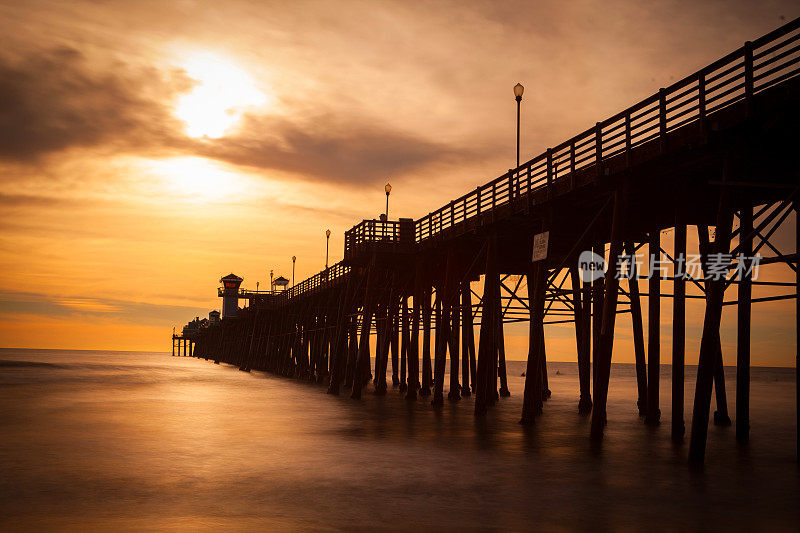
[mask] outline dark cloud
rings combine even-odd
[[[4,208],[27,207],[33,206],[48,207],[52,207],[62,205],[74,205],[74,201],[65,199],[25,194],[12,194],[0,193],[0,207]]]
[[[146,325],[163,325],[166,321],[181,325],[194,316],[207,317],[208,310],[195,307],[172,305],[162,305],[113,299],[57,297],[33,293],[10,291],[0,291],[0,314],[26,314],[52,318],[57,317],[65,318],[96,317],[110,318],[131,324]]]
[[[59,47],[18,57],[0,56],[0,158],[21,162],[30,162],[44,155],[74,147],[93,147],[101,145],[117,145],[121,148],[154,147],[173,137],[181,124],[171,116],[163,101],[190,86],[190,81],[178,72],[165,73],[152,68],[137,68],[118,62],[101,66],[93,64],[78,50],[68,47]]]
[[[323,115],[300,123],[266,117],[249,117],[238,134],[206,144],[201,149],[206,156],[223,160],[239,165],[285,171],[306,176],[307,178],[351,184],[371,183],[384,181],[386,176],[409,172],[430,163],[463,161],[478,156],[475,151],[469,152],[383,126],[370,124],[368,120],[344,122],[331,115]]]

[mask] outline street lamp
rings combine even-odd
[[[386,200],[386,213],[385,211],[386,217],[387,222],[388,220],[388,214],[389,196],[392,188],[390,184],[388,182],[385,186]]]
[[[273,293],[274,291],[273,277],[274,273],[273,270],[270,270],[270,289]]]
[[[326,230],[326,255],[325,268],[327,271],[328,267],[329,249],[329,240],[331,233],[330,229]]]
[[[293,261],[292,270],[292,285],[294,288],[295,282],[295,268],[296,256],[292,256],[292,263]]]
[[[524,86],[518,83],[513,87],[514,94],[517,104],[517,134],[516,155],[517,153],[516,162],[516,166],[518,169],[520,162],[519,163],[520,146],[520,106],[522,98],[524,91]]]

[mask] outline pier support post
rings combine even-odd
[[[375,310],[375,335],[376,339],[375,352],[375,370],[372,376],[374,391],[378,392],[378,382],[380,374],[380,367],[382,362],[383,350],[382,351],[385,334],[385,310],[382,302],[377,302]]]
[[[508,387],[506,361],[506,357],[504,337],[504,325],[502,305],[500,298],[499,289],[498,291],[497,324],[498,368],[498,372],[500,383],[499,397],[510,397],[510,392]]]
[[[661,274],[658,268],[661,260],[660,237],[660,231],[656,228],[649,233],[648,250],[650,255],[648,301],[648,348],[647,411],[644,423],[651,425],[656,425],[660,423],[659,397],[660,393],[660,286]]]
[[[591,322],[592,354],[592,374],[593,392],[596,400],[596,391],[598,380],[598,355],[600,352],[600,336],[602,325],[603,309],[604,305],[605,281],[602,276],[592,282]],[[593,252],[603,258],[605,254],[604,244],[601,243],[593,246]]]
[[[224,323],[220,323],[218,326],[218,330],[219,332],[217,336],[218,339],[216,345],[213,356],[214,358],[214,364],[218,364],[221,357],[223,351],[224,345],[225,330]]]
[[[346,318],[346,345],[347,363],[345,371],[344,387],[352,387],[355,371],[358,351],[357,334],[357,309],[354,309],[353,315]]]
[[[410,401],[416,400],[420,386],[419,371],[419,338],[421,305],[421,300],[423,292],[421,266],[417,266],[415,276],[414,285],[411,332],[411,338],[407,355],[408,365],[408,379],[406,399]]]
[[[710,279],[706,282],[706,306],[697,372],[690,439],[689,462],[700,465],[704,460],[707,436],[711,395],[714,375],[719,359],[720,338],[719,334],[723,303],[724,280]],[[723,184],[720,196],[717,218],[716,237],[714,245],[715,253],[728,253],[731,227],[731,216],[727,203],[727,192]]]
[[[612,221],[608,264],[604,282],[605,292],[603,299],[602,324],[599,337],[598,350],[595,354],[595,364],[597,368],[594,393],[594,405],[591,424],[591,439],[596,442],[602,440],[607,417],[607,400],[613,345],[613,340],[617,307],[619,282],[617,274],[617,264],[624,245],[621,240],[621,230],[627,218],[627,211],[626,207],[627,195],[623,190],[617,189],[614,194],[614,207]]]
[[[380,309],[380,314],[383,320],[381,325],[376,322],[376,327],[379,331],[376,349],[377,355],[375,365],[375,395],[385,395],[387,391],[387,384],[386,377],[392,334],[391,330],[392,326],[392,315],[391,306],[394,298],[392,293],[394,289],[390,289],[389,297],[384,302]]]
[[[590,347],[588,341],[587,328],[589,324],[587,320],[587,311],[589,295],[583,293],[577,264],[572,264],[570,268],[571,283],[572,287],[578,368],[580,396],[578,407],[579,414],[588,414],[592,408],[592,403],[590,387]]]
[[[308,310],[304,310],[306,311],[298,317],[298,321],[295,347],[298,349],[295,358],[296,367],[295,376],[302,379],[308,379],[310,364],[309,350],[311,346],[310,337],[311,335],[310,330],[313,323],[310,317],[307,316]]]
[[[447,302],[447,290],[440,286],[437,290],[437,294],[435,311],[436,321],[435,337],[434,341],[435,349],[435,368],[434,389],[432,405],[440,407],[443,403],[443,388],[446,365],[447,346],[449,333],[449,308]],[[443,284],[446,285],[447,281]]]
[[[685,344],[685,332],[686,268],[687,228],[683,218],[682,209],[679,205],[677,216],[674,239],[674,256],[675,260],[672,329],[672,400],[671,437],[674,442],[682,442],[685,432],[684,416]]]
[[[451,329],[452,321],[452,287],[454,283],[456,258],[452,249],[447,255],[443,279],[437,289],[436,358],[436,368],[435,391],[432,405],[439,406],[443,404],[443,389],[446,370],[446,359],[449,346],[451,361],[453,356],[452,349]],[[452,389],[450,395],[452,399]],[[456,353],[456,362],[458,357]]]
[[[402,340],[400,354],[400,367],[399,390],[401,393],[407,391],[407,363],[411,340],[411,334],[410,317],[408,305],[408,297],[405,293],[402,297]]]
[[[256,309],[255,315],[252,319],[252,323],[250,329],[250,339],[246,356],[243,355],[240,366],[240,370],[249,372],[254,354],[254,349],[256,344],[257,332],[259,323],[260,309]],[[191,341],[189,347],[191,354]]]
[[[398,342],[396,323],[397,295],[397,279],[395,275],[391,281],[392,285],[388,290],[388,296],[384,301],[384,314],[383,337],[382,336],[380,368],[376,361],[377,390],[377,394],[385,394],[388,389],[386,375],[388,370],[390,351],[394,348],[394,355],[396,360],[397,352],[397,340]],[[393,365],[393,372],[396,372],[396,365]],[[396,374],[392,377],[396,380]]]
[[[493,303],[491,316],[493,329],[492,345],[492,350],[489,357],[488,391],[487,400],[489,406],[495,405],[499,399],[498,389],[499,367],[500,343],[500,336],[503,334],[501,322],[502,309],[500,295],[500,275],[498,270],[496,275],[492,276],[490,282],[494,286],[492,291],[493,297],[489,304]]]
[[[419,394],[422,397],[428,397],[431,393],[432,379],[431,356],[430,344],[431,334],[431,318],[432,308],[431,303],[432,293],[430,284],[430,280],[426,277],[422,295],[421,308],[423,329],[422,342],[422,382]]]
[[[497,236],[490,236],[487,246],[484,291],[482,299],[482,310],[480,330],[477,376],[477,386],[475,404],[475,416],[485,416],[488,407],[493,401],[496,395],[496,383],[493,370],[493,363],[496,359],[497,350],[496,341],[495,292],[499,290],[499,283],[497,267]],[[492,390],[492,383],[495,384],[494,390]]]
[[[369,289],[365,298],[364,308],[362,320],[357,362],[353,381],[351,399],[361,399],[361,395],[362,389],[369,376],[370,342],[370,334],[373,310],[372,305],[368,298],[369,294]]]
[[[395,297],[390,301],[389,314],[391,349],[392,383],[393,387],[400,385],[400,380],[398,376],[399,371],[400,329],[400,299]],[[395,283],[399,283],[398,279]]]
[[[333,363],[332,359],[335,348],[336,322],[339,314],[333,310],[338,309],[337,303],[340,301],[342,290],[336,291],[331,290],[329,295],[326,306],[322,313],[324,330],[322,337],[322,354],[321,371],[318,378],[321,383],[326,377],[330,383],[331,370]]]
[[[360,331],[360,341],[358,345],[358,352],[353,379],[351,399],[360,399],[363,386],[368,380],[370,361],[370,339],[373,309],[372,293],[373,274],[372,269],[367,269],[363,303],[362,321]]]
[[[633,336],[638,395],[637,400],[637,405],[639,416],[645,416],[647,412],[648,393],[647,370],[644,341],[643,322],[639,284],[635,253],[635,245],[630,241],[626,243],[626,254],[629,258],[628,282]]]
[[[471,396],[471,391],[475,385],[475,358],[474,335],[474,329],[472,313],[472,300],[469,280],[467,278],[461,288],[462,342],[462,369],[461,396]]]
[[[737,340],[736,423],[736,437],[738,442],[743,444],[749,442],[749,412],[750,360],[752,276],[745,263],[739,282],[737,297],[738,301]],[[739,215],[740,222],[739,237],[740,260],[752,256],[753,241],[751,233],[753,229],[753,210],[749,206],[740,210]]]
[[[546,345],[544,331],[544,324],[542,324],[542,331],[540,336],[541,340],[541,349],[540,364],[541,366],[540,373],[542,384],[541,388],[543,401],[547,401],[551,396],[551,391],[549,388],[549,383],[547,369]]]
[[[721,347],[721,340],[717,350],[717,360],[714,375],[714,385],[716,396],[716,400],[717,408],[714,413],[713,418],[714,425],[725,426],[730,426],[732,423],[728,412],[726,390],[724,370]]]
[[[543,261],[538,261],[531,266],[528,275],[528,293],[530,318],[529,323],[529,351],[527,360],[522,415],[520,423],[526,425],[534,423],[536,416],[541,410],[543,392],[542,388],[541,367],[541,349],[543,345],[543,324],[545,299],[546,269]]]
[[[454,302],[451,306],[450,317],[451,320],[449,334],[450,370],[450,388],[448,396],[448,400],[460,400],[461,396],[460,391],[461,387],[459,383],[459,338],[461,326],[459,301],[460,295],[459,287],[454,284],[448,294],[448,302]]]

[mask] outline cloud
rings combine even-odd
[[[167,104],[169,99],[190,86],[190,81],[178,71],[165,72],[154,68],[139,68],[117,61],[106,64],[93,63],[80,51],[71,47],[61,46],[29,53],[23,56],[0,55],[0,158],[17,162],[33,162],[45,155],[75,147],[90,147],[114,145],[122,150],[172,144],[181,123],[171,115]]]
[[[301,175],[313,180],[334,181],[345,184],[381,183],[387,176],[409,172],[429,164],[461,161],[477,157],[480,152],[457,148],[374,123],[365,117],[360,120],[343,120],[331,114],[325,114],[309,120],[295,121],[266,116],[250,116],[237,134],[198,146],[203,155],[239,165],[284,171]]]
[[[162,305],[123,300],[52,295],[13,291],[0,291],[0,313],[5,321],[12,320],[17,316],[68,317],[89,321],[99,318],[109,318],[130,324],[145,325],[163,325],[170,322],[180,325],[195,316],[205,316],[207,310],[195,307],[175,305]]]
[[[28,194],[8,194],[0,192],[0,207],[7,209],[18,207],[53,207],[61,205],[75,205],[64,199]]]

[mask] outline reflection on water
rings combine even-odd
[[[472,399],[446,403],[437,411],[423,400],[407,404],[396,391],[379,398],[367,393],[362,401],[328,396],[322,387],[191,359],[139,353],[0,350],[0,526],[27,529],[52,528],[138,530],[146,529],[209,530],[428,528],[567,529],[675,528],[798,529],[800,476],[794,457],[794,371],[790,369],[753,369],[751,412],[753,437],[749,448],[736,447],[733,428],[710,428],[707,468],[695,473],[686,466],[687,447],[669,443],[669,365],[662,370],[662,425],[654,429],[643,426],[635,409],[635,378],[632,367],[618,364],[613,368],[607,436],[601,451],[591,449],[588,440],[589,419],[577,415],[577,377],[574,363],[551,363],[549,368],[552,397],[534,428],[520,428],[522,363],[509,363],[511,398],[504,399],[481,421],[472,416]],[[730,414],[734,413],[734,369],[728,369]],[[687,368],[687,413],[691,413],[692,371]]]

